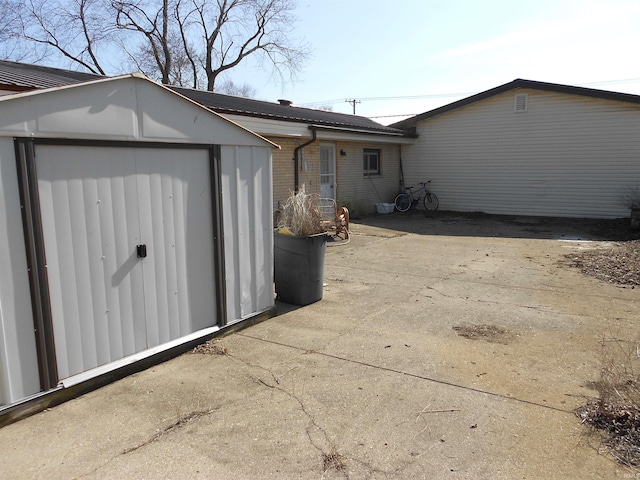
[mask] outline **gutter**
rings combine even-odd
[[[299,151],[306,146],[314,143],[317,139],[317,135],[316,126],[309,126],[309,128],[312,132],[312,139],[298,146],[294,150],[294,191],[296,194],[299,190]]]

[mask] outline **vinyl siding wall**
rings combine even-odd
[[[640,184],[640,106],[627,103],[526,89],[518,89],[421,122],[416,130],[419,136],[414,145],[403,146],[403,163],[407,185],[431,179],[433,191],[439,196],[441,209],[456,211],[480,211],[485,213],[594,218],[612,218],[628,216],[628,208],[623,205],[622,198],[626,191]],[[515,94],[528,94],[527,112],[514,112]]]

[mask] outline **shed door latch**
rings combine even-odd
[[[143,245],[137,245],[136,248],[137,254],[137,258],[143,258],[147,256],[147,248],[146,244],[141,244]]]

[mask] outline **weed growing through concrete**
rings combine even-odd
[[[602,445],[618,462],[635,470],[640,466],[640,386],[638,374],[640,370],[640,343],[607,338],[601,342],[603,348],[600,379],[588,385],[598,392],[598,397],[589,399],[586,404],[577,409],[576,413],[583,423],[589,425],[593,428],[592,432]]]
[[[341,471],[345,470],[346,466],[344,459],[341,454],[334,450],[323,454],[323,468],[325,472],[335,468],[337,471]]]
[[[509,337],[508,331],[504,328],[499,326],[486,324],[468,324],[464,325],[460,325],[452,327],[457,334],[465,338],[472,339],[472,340],[481,339],[492,342],[501,343],[506,343]]]
[[[220,345],[216,339],[214,339],[197,346],[189,353],[197,354],[218,355],[228,355],[229,352],[226,346]]]

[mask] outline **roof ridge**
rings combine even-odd
[[[519,88],[527,88],[588,97],[619,101],[637,104],[640,104],[640,95],[576,86],[531,80],[516,78],[515,80],[461,99],[451,103],[394,123],[388,126],[402,129],[412,126],[420,121],[464,107],[485,99]]]

